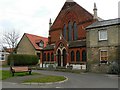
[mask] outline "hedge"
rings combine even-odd
[[[12,54],[8,56],[8,64],[9,66],[11,62],[16,66],[21,66],[32,65],[36,65],[38,63],[39,59],[37,55],[33,55],[19,54]]]

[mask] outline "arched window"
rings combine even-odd
[[[48,52],[47,56],[47,60],[50,61],[50,54]]]
[[[55,54],[51,53],[51,61],[54,61],[54,55]]]
[[[72,39],[72,25],[70,21],[68,24],[68,41],[71,41]]]
[[[74,61],[74,51],[71,51],[71,61]]]
[[[77,25],[75,21],[73,25],[74,31],[74,40],[77,40],[78,38],[78,34]]]
[[[66,40],[66,31],[67,33],[66,29],[66,25],[64,25],[63,31],[63,35]]]
[[[46,53],[44,53],[43,56],[43,60],[46,61]]]
[[[76,53],[76,61],[79,62],[80,62],[80,52],[78,50]]]
[[[86,51],[84,49],[82,52],[82,61],[86,61]]]

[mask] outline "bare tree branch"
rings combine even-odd
[[[18,42],[19,36],[19,35],[14,29],[13,31],[4,33],[3,36],[3,47],[5,43],[7,46],[8,44],[8,46],[11,50],[15,48],[16,48]]]

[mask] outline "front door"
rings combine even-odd
[[[66,66],[67,62],[67,58],[66,51],[64,48],[63,53],[63,66]]]
[[[59,49],[58,51],[58,61],[57,59],[58,63],[58,66],[61,66],[61,53]]]

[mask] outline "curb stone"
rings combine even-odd
[[[37,85],[49,84],[53,84],[60,83],[58,84],[63,83],[69,80],[68,79],[68,78],[64,76],[66,79],[62,81],[56,82],[44,83],[22,83],[20,84],[29,85],[34,85],[39,84]]]

